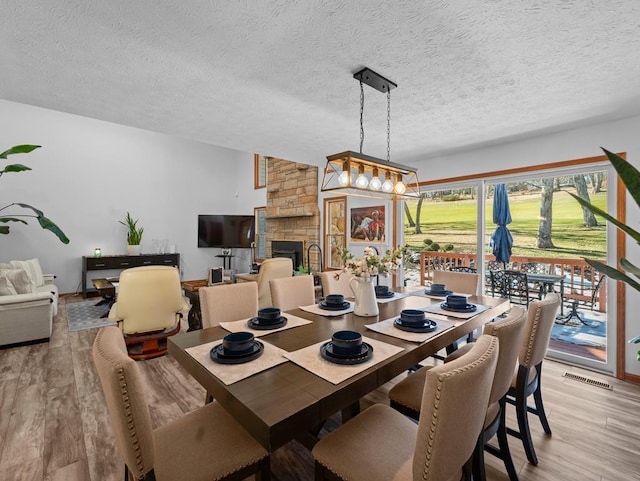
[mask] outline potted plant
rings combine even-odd
[[[15,222],[29,224],[22,218],[29,217],[35,217],[42,228],[50,231],[57,236],[60,241],[65,244],[69,244],[69,239],[59,227],[55,223],[45,216],[43,212],[36,208],[30,205],[22,203],[11,203],[0,208],[0,213],[14,206],[26,209],[30,209],[36,215],[30,214],[4,214],[0,215],[0,227],[0,234],[10,234],[10,227],[4,224],[11,222]],[[36,145],[18,145],[0,153],[0,159],[6,159],[10,155],[25,153],[29,153],[41,146]],[[0,172],[0,177],[6,173],[12,172],[17,173],[31,170],[31,168],[22,164],[7,164]]]
[[[127,237],[128,246],[127,251],[128,255],[140,255],[140,245],[144,229],[142,227],[138,228],[137,225],[139,219],[134,220],[128,211],[126,216],[125,221],[118,221],[124,225],[128,228]]]
[[[640,208],[640,172],[623,158],[603,148],[602,149],[617,172],[629,193]],[[585,259],[585,261],[599,271],[603,273],[616,281],[623,282],[640,292],[640,282],[629,275],[632,274],[635,278],[640,279],[640,268],[635,265],[625,258],[621,258],[619,262],[623,270],[613,267],[591,259]],[[602,210],[574,194],[570,193],[580,204],[583,207],[604,218],[633,238],[634,240],[640,244],[640,233]],[[640,343],[640,336],[637,336],[628,342],[636,343]],[[637,358],[640,362],[640,351],[637,352]]]

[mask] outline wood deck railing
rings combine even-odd
[[[507,269],[528,271],[535,266],[537,271],[549,274],[565,275],[564,292],[565,302],[574,300],[583,303],[591,303],[593,292],[602,274],[594,269],[582,259],[537,257],[511,255],[511,261],[505,266],[495,261],[493,255],[487,254],[485,258],[485,291],[489,291],[491,287],[488,275],[490,270]],[[432,271],[437,270],[447,270],[457,267],[468,267],[477,268],[477,256],[473,254],[423,251],[421,255],[420,268],[420,276],[421,284],[424,285],[432,279]],[[596,306],[598,311],[606,313],[606,282],[602,282],[597,294]]]

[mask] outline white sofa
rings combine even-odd
[[[54,282],[54,276],[50,274],[41,274],[31,285],[32,292],[4,295],[0,295],[0,346],[24,342],[49,339],[52,332],[52,321],[57,312],[58,298],[58,289]],[[1,266],[7,268],[6,263]]]

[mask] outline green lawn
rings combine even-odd
[[[555,191],[553,200],[552,239],[556,249],[536,249],[535,242],[539,223],[540,203],[540,193],[521,195],[510,195],[510,208],[513,221],[508,226],[514,239],[513,254],[546,257],[589,257],[602,258],[606,256],[606,227],[603,219],[597,219],[603,225],[593,228],[584,228],[583,223],[582,210],[578,203],[564,191]],[[454,244],[454,252],[476,253],[476,199],[449,202],[425,200],[422,205],[421,226],[423,234],[415,235],[404,220],[405,243],[414,247],[424,247],[423,239],[428,238],[441,245]],[[486,208],[487,224],[484,229],[487,234],[485,242],[488,245],[490,235],[495,229],[492,219],[493,199],[489,199]],[[606,211],[606,191],[591,196],[591,202]],[[417,201],[412,201],[407,204],[415,221]]]

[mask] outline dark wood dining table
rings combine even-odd
[[[292,362],[286,362],[227,386],[185,350],[189,348],[222,339],[229,331],[216,327],[179,334],[168,339],[168,351],[190,374],[268,450],[272,452],[293,439],[298,439],[309,446],[314,442],[309,433],[317,432],[324,421],[338,412],[349,413],[362,397],[416,364],[488,322],[509,309],[510,303],[505,299],[482,296],[471,296],[469,302],[486,305],[491,307],[466,321],[451,317],[458,325],[435,336],[422,343],[409,342],[369,330],[364,325],[396,317],[404,307],[407,297],[379,305],[380,314],[376,317],[359,317],[351,313],[336,317],[318,316],[296,308],[288,313],[314,321],[305,325],[268,334],[259,339],[290,352],[330,339],[334,332],[340,330],[355,330],[367,337],[404,348],[401,352],[336,385],[317,376]],[[427,303],[443,301],[435,299],[426,299]]]

